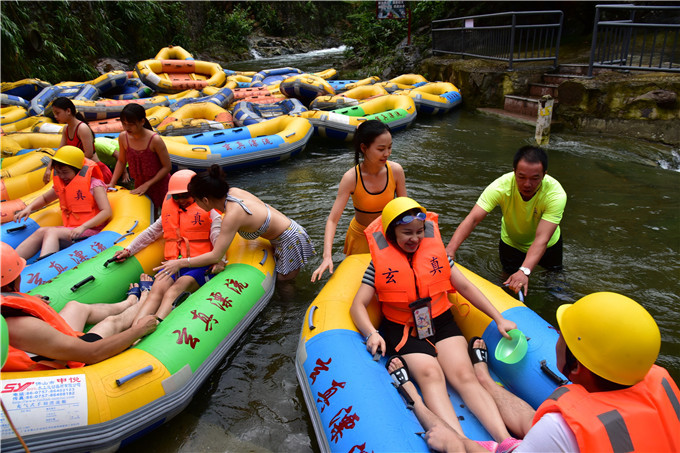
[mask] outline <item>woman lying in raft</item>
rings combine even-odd
[[[366,338],[366,348],[372,355],[379,351],[390,356],[400,353],[421,390],[426,406],[463,436],[463,431],[447,393],[446,381],[458,392],[466,404],[496,441],[500,442],[510,436],[493,399],[477,380],[467,350],[468,346],[450,311],[451,305],[446,294],[455,290],[495,321],[501,334],[508,337],[507,331],[516,328],[515,323],[504,318],[490,302],[455,266],[448,258],[439,232],[437,214],[429,213],[414,200],[401,196],[388,203],[381,214],[365,231],[372,258],[350,310],[355,325]],[[377,293],[383,316],[379,331],[375,329],[368,315],[367,307]]]
[[[41,227],[28,237],[16,248],[16,252],[24,259],[32,258],[40,250],[40,259],[71,245],[75,239],[88,237],[98,233],[105,227],[112,214],[112,209],[108,200],[106,186],[99,166],[85,157],[82,150],[73,146],[68,145],[60,147],[52,158],[53,177],[53,188],[34,200],[22,210],[15,214],[15,222],[27,219],[32,212],[45,206],[58,199],[62,214],[62,226]]]
[[[118,261],[123,261],[163,236],[165,243],[164,256],[167,261],[183,257],[188,262],[192,258],[212,250],[220,231],[221,216],[214,211],[207,212],[196,204],[194,200],[187,192],[187,185],[196,172],[189,170],[180,170],[172,175],[169,181],[167,195],[161,209],[161,217],[133,240],[127,248],[117,252],[114,257]],[[214,266],[200,266],[194,265],[180,270],[178,274],[158,273],[150,289],[151,291],[139,310],[136,319],[140,319],[146,315],[155,314],[157,318],[164,319],[172,310],[174,301],[185,292],[193,292],[208,281],[212,275],[224,269],[222,261]],[[142,281],[142,290],[148,288]]]
[[[161,274],[171,275],[188,266],[206,266],[221,262],[233,239],[237,233],[246,240],[253,240],[261,237],[270,241],[275,250],[276,268],[279,280],[290,280],[298,274],[299,270],[315,253],[313,245],[304,228],[251,193],[241,189],[230,187],[221,168],[214,163],[209,170],[193,177],[188,187],[189,192],[199,206],[206,210],[214,209],[223,213],[220,232],[212,251],[190,258],[168,259],[155,269]]]

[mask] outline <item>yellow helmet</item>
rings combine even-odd
[[[82,169],[84,162],[84,154],[82,150],[74,146],[70,145],[65,145],[57,150],[51,160],[58,162],[74,167],[78,169]]]
[[[382,212],[382,218],[383,234],[385,234],[387,229],[391,222],[405,212],[415,209],[421,210],[421,212],[426,213],[426,210],[421,205],[411,198],[405,197],[397,197],[386,204]]]
[[[19,256],[15,250],[9,244],[2,242],[0,248],[1,267],[0,268],[0,285],[4,286],[17,279],[17,278],[25,267],[26,263],[25,259]]]
[[[167,194],[170,195],[188,192],[188,185],[192,178],[196,173],[193,171],[188,169],[184,169],[178,171],[171,175],[168,185],[168,189]]]
[[[577,360],[592,372],[605,379],[623,385],[634,385],[643,379],[657,358],[660,348],[660,331],[652,316],[639,304],[630,298],[612,292],[599,292],[585,296],[573,304],[566,304],[559,307],[556,314],[559,328],[567,345]]]

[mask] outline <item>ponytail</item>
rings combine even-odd
[[[190,195],[196,199],[207,198],[211,198],[220,199],[226,197],[229,191],[230,187],[226,179],[226,175],[218,164],[214,164],[206,171],[194,175],[188,185],[187,189]]]

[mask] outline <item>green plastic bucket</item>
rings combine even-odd
[[[495,350],[495,357],[497,360],[507,364],[514,364],[520,361],[526,354],[528,348],[526,336],[518,329],[507,331],[511,338],[510,340],[504,337],[501,338]]]

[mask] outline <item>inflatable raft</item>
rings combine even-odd
[[[241,101],[236,104],[233,110],[233,114],[234,122],[239,126],[247,126],[268,120],[269,119],[284,115],[300,113],[308,109],[296,98],[290,99],[284,99],[274,103],[263,104],[246,101]]]
[[[301,101],[304,105],[308,106],[316,97],[324,95],[334,95],[335,91],[327,81],[321,77],[309,74],[303,74],[290,77],[282,81],[279,88],[281,92],[290,98],[295,98]]]
[[[456,86],[449,82],[432,82],[403,92],[403,94],[411,97],[414,101],[418,112],[433,115],[446,113],[463,102],[460,92]]]
[[[11,419],[31,451],[114,451],[166,422],[184,409],[271,298],[275,283],[274,258],[271,246],[266,240],[246,241],[236,237],[227,253],[229,263],[226,268],[172,311],[153,333],[144,338],[133,347],[105,361],[82,368],[31,372],[4,372],[2,399]],[[138,280],[142,271],[149,272],[162,258],[163,245],[159,240],[122,264],[107,262],[121,246],[112,247],[75,269],[32,291],[50,298],[50,304],[58,311],[68,300],[75,299],[85,303],[123,300],[129,283]],[[13,433],[3,415],[1,420],[3,452],[22,452],[23,448]]]
[[[425,440],[413,433],[422,432],[423,428],[397,392],[385,367],[386,357],[376,362],[366,350],[364,339],[355,326],[348,311],[361,282],[361,278],[370,261],[370,254],[348,256],[340,265],[306,312],[296,356],[296,369],[321,452],[347,452],[360,445],[362,451],[385,452],[403,451],[416,452],[429,452]],[[555,347],[558,336],[557,331],[530,309],[497,286],[459,266],[464,275],[477,286],[506,318],[515,322],[528,338],[528,352],[522,360],[512,366],[495,360],[493,352],[489,354],[489,365],[494,379],[535,407],[551,394],[563,376],[556,374]],[[452,311],[457,322],[466,337],[480,336],[485,340],[490,351],[494,350],[501,337],[494,322],[456,293],[449,296],[454,305]],[[452,388],[448,388],[451,400],[466,436],[475,440],[492,440],[490,436]],[[380,315],[377,301],[368,306],[373,325],[378,326]]]
[[[218,105],[208,102],[194,102],[183,106],[167,116],[157,127],[159,133],[165,135],[185,135],[199,131],[204,131],[214,129],[228,129],[233,127],[234,121],[231,113]]]
[[[185,136],[163,136],[173,165],[180,168],[189,168],[199,171],[209,168],[214,163],[226,168],[231,168],[275,162],[302,152],[313,133],[313,128],[307,119],[288,116],[282,116],[248,126]]]
[[[226,75],[220,65],[212,62],[183,59],[153,59],[138,62],[134,71],[143,83],[157,92],[166,93],[176,93],[187,90],[199,90],[208,86],[221,87],[226,79]]]
[[[64,272],[75,267],[114,245],[126,246],[139,233],[148,227],[153,221],[153,212],[150,200],[145,196],[133,195],[126,189],[122,188],[107,194],[113,212],[110,220],[99,233],[76,242],[70,246],[40,260],[36,261],[36,257],[27,260],[28,264],[22,272],[21,289],[26,291],[44,283]],[[33,213],[26,221],[18,222],[10,221],[1,225],[2,241],[15,248],[41,226],[61,226],[62,221],[59,203],[55,202]]]
[[[347,141],[352,140],[355,130],[361,122],[372,119],[379,120],[389,125],[391,131],[395,132],[406,128],[415,120],[417,113],[414,102],[410,97],[397,95],[385,95],[358,105],[330,111],[312,111],[302,112],[299,116],[309,119],[314,127],[316,133],[324,137],[334,138]]]

